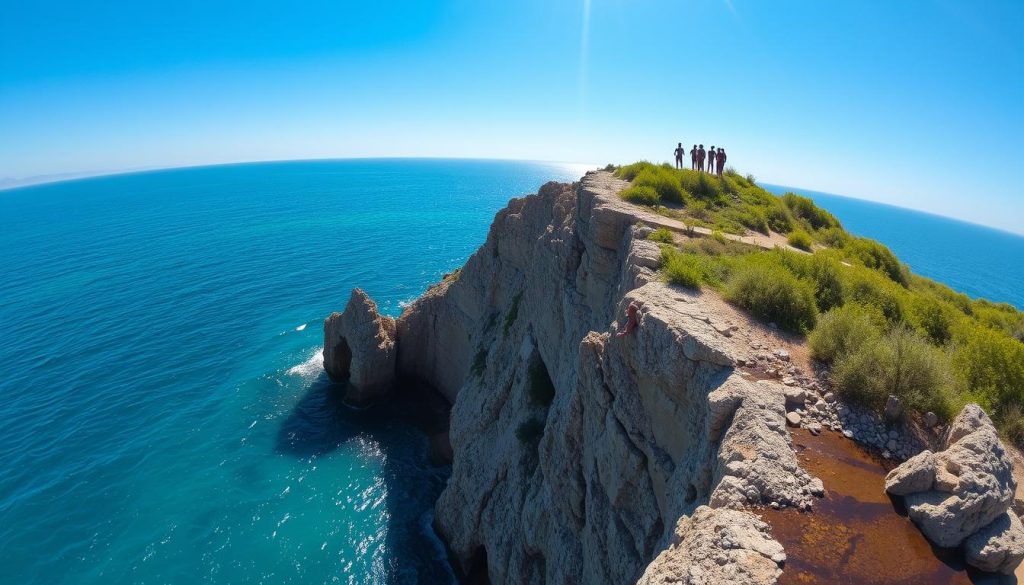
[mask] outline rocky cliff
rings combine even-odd
[[[461,270],[427,292],[402,314],[395,325],[395,375],[426,381],[451,401],[452,476],[436,507],[436,526],[463,572],[485,572],[493,583],[625,583],[629,582],[768,583],[776,580],[785,554],[759,519],[742,508],[751,504],[809,508],[822,483],[800,469],[785,428],[785,394],[775,385],[756,384],[733,369],[737,359],[750,351],[732,332],[745,317],[701,293],[671,288],[654,277],[660,249],[645,239],[631,207],[616,196],[624,184],[607,172],[592,172],[576,185],[548,183],[536,195],[512,200],[496,217],[486,241]],[[366,371],[362,364],[384,364],[389,358],[389,326],[356,294],[349,306],[360,318],[332,317],[325,326],[325,366],[329,372]],[[638,308],[638,326],[627,335],[619,336],[628,305]],[[361,379],[352,379],[358,396],[367,395]]]

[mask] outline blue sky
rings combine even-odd
[[[888,202],[1024,233],[1024,190],[1019,182],[1024,139],[1024,2],[708,0],[611,0],[486,2],[479,0],[360,2],[63,1],[6,3],[0,23],[0,183],[40,176],[253,160],[381,156],[487,157],[602,163],[668,159],[676,142],[725,145],[736,168],[769,182]]]

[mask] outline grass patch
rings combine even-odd
[[[649,233],[646,239],[665,244],[671,244],[675,241],[672,232],[665,228],[659,228]]]
[[[623,190],[620,194],[621,198],[631,203],[652,207],[657,206],[660,202],[659,196],[656,190],[650,186],[634,185]]]

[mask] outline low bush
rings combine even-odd
[[[996,423],[1001,429],[1005,437],[1019,448],[1024,447],[1024,411],[1020,404],[1012,404],[1000,411],[996,413]]]
[[[986,406],[992,408],[997,412],[1013,404],[1024,405],[1024,344],[998,331],[977,323],[962,323],[953,332],[953,365],[960,378],[964,389],[971,394],[985,397]]]
[[[803,334],[813,328],[817,315],[813,284],[795,276],[787,269],[767,255],[753,255],[745,258],[733,271],[725,285],[724,295],[726,299],[746,309],[760,319],[776,323],[782,329]]]
[[[833,248],[842,249],[848,244],[851,238],[848,233],[839,227],[821,229],[815,234],[818,240],[824,245]]]
[[[778,233],[785,234],[790,232],[793,228],[793,219],[788,209],[777,200],[764,207],[770,230]]]
[[[813,358],[829,362],[859,351],[863,345],[876,342],[883,334],[884,319],[879,311],[859,304],[851,303],[825,312],[819,319],[814,329],[808,336],[808,344]]]
[[[957,317],[957,312],[953,307],[931,296],[915,295],[908,300],[910,322],[919,330],[934,344],[943,345],[951,339],[953,325]]]
[[[663,267],[666,279],[671,284],[699,290],[704,279],[702,271],[699,265],[700,261],[698,255],[673,251],[667,254],[663,253]]]
[[[885,246],[875,241],[865,238],[851,238],[844,249],[847,253],[867,267],[878,270],[895,282],[907,287],[909,279],[907,271],[892,252]]]
[[[832,373],[836,389],[845,398],[877,408],[883,407],[889,395],[898,396],[906,407],[922,412],[932,411],[947,419],[950,413],[950,397],[952,393],[952,379],[947,357],[942,350],[931,345],[915,331],[904,327],[894,327],[884,336],[869,343],[863,343],[854,351],[837,359]]]
[[[787,240],[789,245],[801,250],[807,251],[811,251],[813,244],[811,237],[807,232],[802,229],[794,229],[789,235]]]
[[[665,228],[659,228],[648,234],[647,239],[653,241],[660,243],[669,244],[673,243],[674,239],[671,231]]]
[[[783,202],[791,211],[793,215],[807,222],[810,227],[815,230],[827,228],[840,227],[838,220],[833,215],[817,206],[811,199],[794,194],[790,192],[784,194],[781,198]]]
[[[653,187],[647,186],[632,186],[623,190],[620,194],[621,198],[631,203],[653,207],[658,205],[660,201],[659,195]]]
[[[879,309],[890,323],[895,324],[903,322],[905,314],[904,300],[905,290],[884,276],[872,270],[854,268],[846,272],[844,282],[847,298]]]

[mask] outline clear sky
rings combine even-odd
[[[730,164],[765,181],[893,203],[1024,233],[1024,1],[740,0],[439,0],[246,2],[113,0],[80,1],[6,2],[0,20],[0,185],[39,176],[253,160],[382,156],[486,157],[603,163],[669,159],[676,142],[726,146]]]

